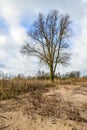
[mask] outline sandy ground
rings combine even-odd
[[[29,94],[25,94],[25,95],[19,97],[23,100],[20,101],[19,99],[14,100],[14,99],[9,100],[1,101],[0,106],[0,130],[87,130],[87,122],[81,121],[71,120],[67,118],[63,118],[45,117],[39,115],[32,110],[32,105],[27,100],[27,96],[28,98]],[[78,86],[70,85],[66,85],[64,86],[57,86],[59,87],[49,89],[49,91],[44,93],[43,95],[48,98],[53,95],[56,95],[61,94],[63,97],[64,101],[70,102],[71,103],[75,106],[79,107],[80,111],[81,117],[86,119],[87,117],[87,110],[86,112],[87,104],[87,87],[81,86],[76,85]],[[29,107],[31,106],[32,113],[28,112],[29,113],[26,113],[25,108],[27,109],[29,105]]]

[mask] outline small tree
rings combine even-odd
[[[22,46],[21,51],[24,54],[30,56],[35,56],[37,57],[44,63],[49,67],[50,71],[50,78],[53,82],[54,78],[54,75],[56,71],[56,69],[58,64],[67,65],[70,58],[70,54],[68,50],[67,50],[69,47],[69,38],[71,35],[71,30],[70,26],[71,24],[70,17],[68,15],[64,15],[57,13],[59,12],[55,10],[53,11],[52,11],[45,16],[41,13],[40,12],[37,20],[36,20],[28,33],[28,36],[31,37],[32,40],[26,44]]]
[[[80,76],[80,71],[73,71],[69,73],[68,76],[70,78],[79,78]]]

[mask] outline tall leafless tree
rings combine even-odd
[[[47,65],[49,65],[48,66],[50,70],[50,78],[53,82],[54,78],[55,72],[58,64],[67,65],[69,62],[70,57],[70,53],[68,49],[69,47],[69,38],[71,35],[71,21],[69,16],[67,15],[60,14],[57,10],[52,10],[54,11],[51,11],[46,15],[41,14],[43,13],[39,13],[38,19],[33,23],[33,25],[28,33],[28,36],[31,37],[32,40],[28,42],[24,45],[22,46],[21,51],[24,55],[32,56],[36,56],[37,57]]]

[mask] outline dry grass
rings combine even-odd
[[[53,86],[53,84],[49,81],[43,81],[39,80],[41,81],[34,79],[35,80],[30,80],[18,78],[10,80],[8,80],[2,79],[4,80],[0,80],[0,100],[5,99],[14,98],[19,95],[25,93],[37,90],[42,91],[49,87]]]
[[[57,83],[63,85],[63,84],[66,85],[76,85],[85,84],[87,82],[87,78],[71,78],[67,79],[59,79],[58,81],[58,79],[54,81]]]
[[[81,78],[75,79],[77,78],[73,79],[55,79],[54,83],[50,82],[50,80],[43,80],[31,79],[15,78],[14,79],[10,79],[8,80],[4,79],[0,80],[0,100],[5,99],[15,98],[17,96],[24,93],[31,92],[31,91],[34,92],[36,90],[42,91],[50,87],[54,87],[60,85],[72,85],[70,84],[75,85],[79,85],[79,84],[85,87],[86,86],[87,78]]]

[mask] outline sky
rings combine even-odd
[[[16,74],[21,73],[29,75],[33,75],[37,73],[36,72],[40,70],[49,71],[47,67],[39,65],[38,60],[34,57],[30,57],[28,58],[21,55],[20,50],[21,46],[24,44],[27,39],[27,35],[26,33],[28,29],[29,29],[33,22],[37,17],[39,12],[47,13],[51,10],[57,10],[61,13],[65,14],[69,14],[72,21],[73,36],[71,40],[72,45],[71,49],[72,55],[70,62],[70,65],[66,67],[61,67],[60,65],[57,69],[57,72],[64,73],[71,71],[80,71],[82,75],[86,75],[87,73],[87,0],[0,0],[0,71],[5,73],[12,74]]]

